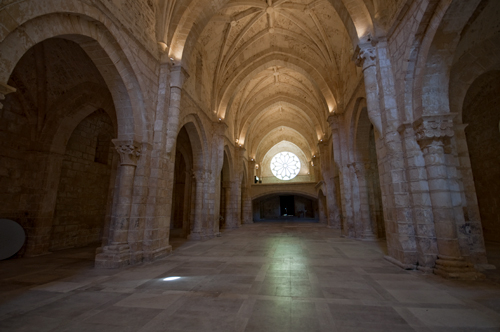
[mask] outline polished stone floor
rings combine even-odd
[[[452,281],[414,271],[401,270],[383,259],[384,249],[380,242],[363,242],[340,238],[338,232],[317,224],[305,223],[260,223],[225,232],[218,238],[203,242],[174,241],[174,254],[156,262],[117,270],[93,269],[93,248],[70,249],[35,258],[14,259],[0,262],[0,331],[250,331],[500,331],[500,285],[494,278],[473,282]]]

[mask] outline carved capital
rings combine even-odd
[[[328,122],[332,130],[338,130],[342,119],[342,115],[340,114],[334,113],[330,115],[329,115],[327,119]]]
[[[132,140],[122,140],[114,139],[112,141],[116,149],[120,156],[121,165],[137,166],[137,162],[141,155],[142,151],[141,144]]]
[[[4,100],[6,95],[12,93],[16,91],[16,89],[15,88],[3,83],[0,83],[0,101],[1,101]],[[0,109],[4,108],[3,107],[3,104],[0,102]]]
[[[225,122],[214,122],[213,125],[213,130],[214,134],[221,136],[225,136],[226,128],[227,130],[228,126]]]
[[[352,165],[356,174],[359,175],[364,175],[365,170],[369,169],[370,165],[371,164],[367,163],[355,162],[357,163],[353,163]]]
[[[193,170],[192,175],[193,173],[193,177],[196,181],[203,182],[208,179],[209,173],[207,170],[202,169],[200,170]]]
[[[415,132],[416,139],[420,146],[423,148],[429,145],[434,141],[440,141],[443,143],[447,143],[454,135],[454,125],[453,120],[456,114],[454,113],[448,113],[448,114],[425,116],[423,116],[419,119],[413,123],[413,128]]]
[[[184,82],[189,78],[189,74],[187,72],[182,66],[178,65],[177,66],[173,66],[171,69],[170,82],[170,88],[175,87],[181,89],[182,89],[183,85]]]
[[[239,156],[237,157],[243,158],[246,151],[246,149],[242,146],[236,145],[235,148],[236,156]]]
[[[377,57],[376,52],[376,48],[370,44],[366,45],[362,45],[358,46],[354,55],[354,59],[356,66],[364,68],[363,69],[363,71],[370,67],[375,66],[376,64],[376,59]]]

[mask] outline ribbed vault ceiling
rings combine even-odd
[[[352,31],[370,31],[369,21],[366,6],[356,12],[356,21],[352,17],[352,3],[364,4],[362,0],[345,1],[341,0],[277,0],[213,2],[202,10],[194,5],[203,0],[194,0],[181,5],[178,0],[171,9],[173,22],[178,25],[177,31],[169,30],[165,34],[171,34],[169,54],[188,68],[195,68],[193,57],[186,53],[198,48],[202,49],[204,69],[211,81],[205,84],[210,96],[210,108],[214,118],[220,118],[228,124],[234,139],[246,147],[250,158],[263,157],[272,147],[282,141],[289,141],[300,147],[309,159],[315,152],[318,141],[326,135],[328,130],[326,120],[328,113],[336,110],[343,97],[345,80],[341,64],[346,62],[343,58],[352,56],[352,44],[358,42],[358,36]],[[185,14],[176,16],[176,12]]]

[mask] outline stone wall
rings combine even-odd
[[[89,116],[80,123],[74,131],[67,145],[62,165],[52,230],[50,250],[55,250],[72,247],[84,246],[101,240],[105,219],[113,155],[113,149],[111,141],[113,134],[113,127],[109,117],[104,111],[99,110]]]
[[[103,0],[102,3],[111,10],[113,14],[133,36],[139,40],[143,46],[144,46],[153,54],[157,54],[157,47],[155,39],[155,24],[156,24],[154,0]]]

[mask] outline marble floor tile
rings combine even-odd
[[[0,261],[0,331],[132,331],[148,332],[165,331],[226,331],[230,332],[329,331],[410,331],[421,332],[500,331],[500,288],[495,271],[486,273],[488,279],[481,281],[453,281],[415,271],[402,270],[385,260],[385,242],[363,242],[340,237],[340,232],[318,224],[282,223],[277,222],[246,225],[236,230],[224,231],[220,237],[201,242],[173,239],[173,253],[154,262],[113,270],[93,268],[94,247],[63,250],[46,256]]]

